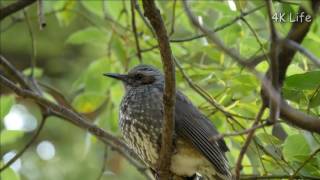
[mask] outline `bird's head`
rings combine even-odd
[[[152,66],[148,65],[138,65],[129,71],[128,74],[107,73],[104,74],[105,76],[113,78],[121,81],[124,83],[126,90],[127,90],[133,87],[137,87],[147,85],[161,83],[163,83],[164,80],[163,75],[159,70]]]

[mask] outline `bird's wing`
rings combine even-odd
[[[230,173],[227,160],[224,154],[228,149],[223,139],[216,141],[209,141],[210,137],[218,134],[218,133],[213,124],[186,98],[181,92],[177,92],[175,111],[176,132],[183,137],[189,139],[196,149],[203,153],[203,154],[215,167],[218,172],[224,175],[229,175]]]

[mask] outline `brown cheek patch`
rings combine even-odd
[[[143,78],[143,84],[149,84],[155,81],[155,78],[151,76],[147,76]]]

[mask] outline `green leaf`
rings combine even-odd
[[[320,155],[318,154],[317,153],[316,157],[317,163],[320,170]]]
[[[89,92],[81,94],[80,95],[76,97],[72,103],[73,107],[78,111],[81,113],[90,113],[96,110],[103,102],[107,97],[105,95],[94,93]]]
[[[304,9],[308,12],[306,13],[312,14],[313,10],[312,11],[312,6],[311,1],[307,1],[303,0],[304,1],[298,0],[283,0],[284,4],[283,2],[282,5],[288,5],[285,2],[297,4],[300,4],[298,5],[304,8],[302,9]],[[292,13],[290,14],[294,14],[296,12],[293,10],[289,12]]]
[[[300,157],[304,155],[309,155],[309,154],[311,151],[308,143],[302,134],[296,134],[290,136],[285,140],[284,145],[283,151],[283,155],[288,162],[299,160],[297,157]]]
[[[107,1],[105,2],[106,6],[105,4],[106,7],[105,7],[108,14],[110,14],[113,18],[113,19],[117,20],[115,19],[120,20],[118,19],[121,11],[122,11],[123,7],[123,3],[119,3],[118,1]],[[129,2],[128,1],[124,1],[124,2],[124,6],[125,4],[128,9],[130,6],[129,7],[126,5],[131,3],[125,3],[125,2]]]
[[[289,76],[297,74],[301,74],[305,72],[301,67],[295,64],[291,64],[286,73],[287,76]]]
[[[0,179],[3,180],[20,180],[20,178],[19,174],[10,168],[5,169],[3,172],[0,173]]]
[[[122,42],[120,38],[116,36],[114,36],[113,39],[112,44],[112,48],[118,60],[123,63],[123,66],[126,62],[127,56],[126,48],[125,50],[126,45]]]
[[[304,94],[303,91],[301,91],[293,89],[283,88],[283,95],[285,98],[286,99],[299,103],[300,103],[300,101],[304,98]]]
[[[13,130],[2,130],[0,134],[0,140],[1,138],[0,145],[3,146],[7,144],[13,143],[14,142],[20,138],[23,137],[24,133],[23,131]]]
[[[315,150],[320,148],[320,143],[317,142],[316,138],[313,134],[313,133],[306,131],[304,131],[303,134],[305,138],[308,143],[311,150],[311,151],[315,151]]]
[[[73,0],[67,0],[65,1],[57,1],[55,5],[55,9],[57,10],[56,16],[60,24],[60,25],[65,26],[69,25],[74,18],[75,16],[75,12],[71,11],[76,7],[77,2]]]
[[[310,107],[312,108],[320,106],[320,91],[316,91],[318,92],[310,99]]]
[[[81,30],[77,31],[70,35],[66,41],[66,43],[68,43],[78,45],[88,43],[102,43],[106,42],[107,35],[104,32],[97,28],[93,27],[88,27],[88,28]]]
[[[85,85],[85,91],[89,92],[94,92],[102,94],[105,92],[106,92],[107,88],[110,84],[110,78],[107,78],[102,74],[110,71],[110,63],[112,63],[112,61],[110,59],[102,58],[91,63],[88,68],[86,74],[84,81]],[[112,73],[115,69],[115,63],[114,63]]]
[[[277,145],[281,144],[281,141],[279,139],[272,135],[265,133],[260,133],[257,135],[259,139],[268,144],[270,144],[272,141],[272,143]]]
[[[9,112],[12,106],[15,102],[15,99],[13,95],[1,95],[0,100],[0,119],[3,120],[4,118]]]
[[[320,43],[320,37],[316,34],[311,32],[308,34],[308,38],[316,42],[316,43]]]
[[[35,67],[34,70],[33,74],[35,78],[38,78],[42,76],[43,74],[43,69]],[[27,76],[31,74],[32,68],[26,68],[23,72],[23,74],[27,75]]]
[[[99,17],[103,17],[103,1],[94,1],[82,0],[81,2],[82,4],[86,9],[94,14],[98,15]]]
[[[318,88],[316,87],[320,86],[320,71],[311,71],[301,74],[297,74],[287,77],[285,81],[285,87],[300,90],[308,90]]]

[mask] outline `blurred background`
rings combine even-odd
[[[132,29],[132,12],[129,0],[63,0],[55,1],[43,0],[47,27],[39,29],[36,3],[1,21],[1,54],[6,58],[27,76],[31,73],[31,61],[35,61],[34,76],[48,99],[54,99],[54,89],[62,93],[74,108],[100,127],[117,136],[121,137],[118,127],[118,109],[124,90],[120,83],[101,76],[106,72],[125,72],[141,62],[162,68],[161,61],[156,39],[144,20],[142,4],[139,0],[135,13],[135,20],[141,53],[141,59],[137,51],[135,39]],[[180,1],[157,1],[170,36],[172,50],[185,72],[193,82],[203,89],[227,111],[239,116],[232,120],[207,102],[189,86],[178,69],[176,75],[178,88],[188,96],[216,126],[220,132],[236,132],[249,127],[261,103],[260,96],[260,82],[251,74],[240,67],[205,38],[193,37],[202,33],[194,29],[186,16]],[[140,173],[122,157],[85,131],[56,117],[48,117],[35,143],[13,164],[1,173],[1,180],[113,179],[145,179]],[[222,27],[218,34],[225,43],[246,58],[257,56],[268,50],[270,44],[266,7],[250,12],[245,18],[252,29],[242,20],[231,22],[243,12],[248,12],[262,5],[264,1],[235,1],[192,1],[190,6],[201,22],[212,29]],[[306,160],[312,152],[320,147],[320,136],[293,128],[285,123],[281,123],[288,136],[282,139],[273,136],[269,127],[258,130],[256,134],[257,140],[250,147],[244,161],[243,174],[290,174]],[[19,98],[1,85],[0,115],[1,133],[1,166],[10,160],[31,139],[42,119],[39,107],[30,100]],[[288,71],[283,93],[293,106],[316,116],[320,116],[320,71],[302,55],[297,53]],[[316,19],[302,45],[320,58],[320,20]],[[300,5],[310,10],[310,1],[283,1],[274,2],[274,12],[295,13]],[[227,155],[233,168],[245,136],[225,138],[230,150]],[[303,175],[320,177],[320,158],[319,154],[312,157],[312,161],[298,172]],[[282,36],[287,35],[291,23],[276,23],[277,29]],[[269,66],[265,60],[257,65],[259,72],[265,72]],[[3,0],[0,7],[4,7],[16,1]]]

